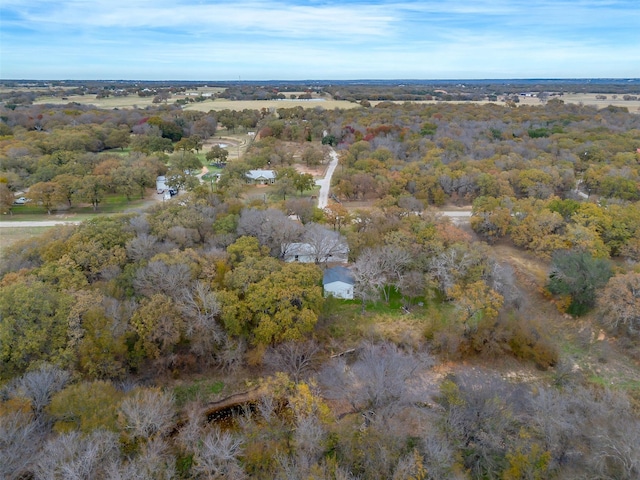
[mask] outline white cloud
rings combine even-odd
[[[567,1],[537,0],[377,1],[321,1],[317,2],[242,0],[236,3],[187,0],[93,0],[29,1],[3,0],[3,17],[1,73],[4,78],[28,77],[41,78],[72,76],[76,78],[182,78],[202,79],[265,78],[447,78],[457,77],[482,78],[519,77],[640,76],[640,11],[635,0],[583,0]]]

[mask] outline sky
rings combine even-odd
[[[274,1],[258,0],[0,0],[0,79],[74,80],[277,80],[434,79],[598,78],[640,78],[640,0],[413,0],[395,1],[373,0]]]

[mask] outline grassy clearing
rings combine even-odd
[[[446,310],[448,305],[429,305],[419,298],[409,312],[403,309],[402,296],[396,291],[392,291],[388,303],[383,299],[365,304],[365,314],[362,314],[362,304],[360,300],[342,300],[331,297],[326,300],[319,320],[318,331],[319,337],[327,341],[331,340],[340,342],[346,345],[353,345],[364,339],[388,340],[395,343],[417,346],[423,342],[429,325],[435,321],[445,321],[441,309]]]
[[[193,383],[186,385],[181,385],[174,387],[173,391],[175,398],[177,407],[179,408],[190,402],[197,401],[208,401],[211,396],[217,395],[223,391],[225,384],[221,381],[210,382],[203,380],[198,380]]]
[[[55,227],[10,227],[8,228],[0,228],[0,258],[3,256],[6,249],[18,242],[42,235],[48,230]]]

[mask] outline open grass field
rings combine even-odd
[[[594,98],[600,94],[590,93],[582,93],[580,94],[565,94],[562,96],[551,98],[558,98],[569,104],[582,104],[596,107],[599,109],[605,108],[611,105],[618,107],[627,107],[630,113],[640,114],[640,100],[630,101],[623,100],[620,94],[614,100],[613,95],[606,95],[607,98],[603,100]],[[504,101],[500,100],[496,102],[482,101],[451,101],[443,102],[439,100],[423,100],[412,103],[426,104],[447,103],[452,103],[456,104],[467,103],[485,104],[490,103],[504,104]],[[529,105],[536,106],[542,104],[538,98],[521,96],[519,105]],[[383,102],[374,101],[370,103],[374,106]],[[396,101],[395,103],[399,104],[404,103],[404,101]]]
[[[49,215],[40,207],[29,205],[13,207],[13,215],[4,215],[0,218],[0,222],[34,222],[59,221],[80,222],[103,215],[131,212],[146,208],[153,203],[158,200],[154,189],[150,189],[144,199],[138,199],[127,201],[124,197],[117,195],[107,197],[95,213],[90,205],[78,205],[69,210],[56,212]],[[0,259],[8,247],[19,241],[41,235],[54,226],[30,226],[26,227],[20,226],[5,226],[0,229]]]
[[[13,228],[4,228],[0,229],[0,260],[2,260],[8,247],[20,241],[39,236],[43,234],[52,227],[17,227]]]
[[[237,101],[222,99],[214,99],[189,104],[184,107],[185,110],[203,111],[240,110],[248,109],[253,110],[285,108],[290,108],[294,107],[332,109],[339,108],[343,109],[360,108],[358,104],[346,101],[326,100],[249,100]],[[33,103],[38,104],[45,104],[64,105],[74,102],[83,105],[93,105],[99,108],[111,109],[116,108],[133,108],[138,107],[142,108],[153,105],[153,97],[140,97],[133,95],[122,97],[97,98],[93,95],[75,95],[64,98],[42,97]],[[185,95],[178,95],[171,98],[168,103],[173,103],[177,99],[185,98]]]
[[[584,93],[576,94],[570,93],[572,94],[566,94],[560,97],[566,103],[582,103],[586,105],[591,105],[600,108],[604,108],[610,105],[621,107],[627,107],[630,113],[640,113],[640,100],[626,101],[622,99],[623,95],[614,95],[608,94],[606,99],[597,99],[595,93]]]
[[[202,102],[191,103],[185,106],[185,110],[203,111],[240,110],[290,108],[300,106],[304,108],[341,109],[361,108],[359,104],[342,100],[321,99],[301,100],[287,98],[287,100],[242,100],[238,101],[223,99],[208,99]],[[130,95],[126,97],[111,97],[98,99],[93,95],[72,95],[63,99],[46,96],[40,97],[34,104],[50,104],[65,105],[71,102],[75,102],[84,105],[93,105],[104,109],[145,107],[153,105],[153,97],[139,97],[135,95]],[[625,101],[622,95],[605,94],[606,99],[596,98],[597,93],[568,93],[558,97],[550,97],[562,99],[566,103],[571,103],[589,105],[599,108],[604,108],[610,105],[628,108],[631,113],[640,114],[640,100]],[[197,90],[191,90],[179,95],[174,95],[167,103],[173,103],[177,100],[195,96],[197,94],[215,94],[225,90],[220,87],[202,87]],[[520,105],[541,105],[540,100],[535,97],[520,96]],[[428,104],[441,102],[434,100],[415,102]],[[291,94],[298,95],[304,92],[287,92],[288,98]],[[470,103],[468,102],[446,102],[450,103]],[[471,103],[490,103],[485,101]],[[372,101],[373,105],[381,102]]]
[[[132,95],[124,97],[110,97],[97,99],[95,95],[71,95],[63,98],[55,97],[41,97],[34,102],[34,104],[66,105],[73,102],[83,105],[93,105],[99,108],[109,109],[118,108],[133,108],[138,107],[143,108],[152,105],[153,97],[140,97],[136,95]]]
[[[331,110],[336,108],[345,109],[360,108],[359,104],[346,101],[330,100],[241,100],[237,101],[222,99],[218,99],[211,101],[207,101],[186,105],[185,110],[207,111],[234,110],[241,110],[248,109],[253,110],[285,108],[291,108],[300,106],[304,108],[321,108],[327,110]]]

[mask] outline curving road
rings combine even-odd
[[[320,185],[320,191],[318,197],[318,208],[323,209],[327,207],[331,181],[331,178],[338,164],[338,155],[335,150],[331,149],[330,153],[331,159],[324,178],[316,181],[316,185]]]

